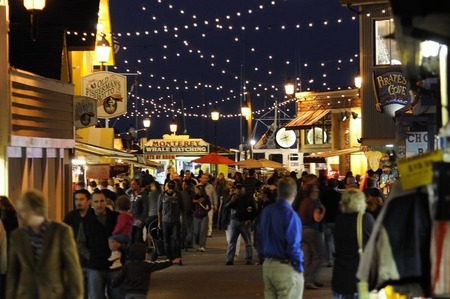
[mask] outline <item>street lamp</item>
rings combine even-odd
[[[294,96],[295,90],[295,86],[293,82],[289,79],[288,79],[284,86],[286,95],[288,95],[290,98],[293,94]]]
[[[143,125],[146,131],[146,138],[148,138],[148,130],[151,124],[151,121],[149,117],[147,117],[143,119]]]
[[[217,153],[217,125],[218,121],[220,118],[220,113],[215,106],[214,108],[211,112],[211,118],[214,122],[214,149]]]
[[[169,126],[170,128],[170,132],[174,134],[172,135],[176,135],[176,134],[178,127],[177,123],[176,123],[175,119],[173,119]]]
[[[359,89],[360,87],[361,89],[362,83],[362,78],[360,74],[357,74],[354,79],[354,81],[355,87]]]
[[[250,107],[249,107],[247,102],[244,102],[243,106],[241,108],[241,112],[242,116],[244,116],[247,120],[249,116],[250,116],[251,112],[251,111]]]
[[[36,41],[38,35],[37,28],[37,16],[35,15],[36,11],[41,11],[45,8],[46,4],[46,0],[24,0],[23,2],[24,6],[27,10],[31,12],[30,20],[31,30],[31,37],[33,41]]]
[[[101,63],[100,70],[104,72],[104,63],[108,62],[110,55],[111,51],[111,47],[109,42],[105,37],[107,36],[103,33],[102,32],[101,37],[98,41],[97,41],[95,50],[97,59],[97,61]]]

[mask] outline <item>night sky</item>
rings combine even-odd
[[[353,79],[358,70],[359,57],[358,18],[354,13],[341,6],[337,0],[264,0],[188,0],[110,0],[113,31],[120,48],[116,56],[116,66],[109,70],[120,73],[139,73],[128,77],[128,89],[130,93],[127,114],[110,122],[121,133],[130,125],[142,127],[142,118],[148,114],[153,121],[149,133],[149,138],[161,138],[164,133],[169,133],[169,124],[174,116],[179,125],[179,133],[183,132],[182,101],[183,99],[187,131],[191,136],[213,142],[213,123],[209,116],[214,106],[223,114],[218,124],[219,146],[238,148],[240,141],[239,124],[241,81],[250,93],[256,119],[277,101],[281,103],[286,101],[283,86],[287,79],[295,80],[298,91],[314,90],[319,91],[346,89],[353,86]],[[281,106],[291,117],[295,116],[294,103]],[[256,139],[265,131],[260,127]],[[136,88],[130,88],[136,79]]]

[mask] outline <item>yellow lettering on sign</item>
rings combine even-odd
[[[434,151],[427,152],[421,155],[405,159],[399,159],[397,163],[402,185],[405,190],[411,189],[427,185],[432,183],[433,176],[432,165],[433,162],[441,162],[443,158],[442,152],[440,150]]]

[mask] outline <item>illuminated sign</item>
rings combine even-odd
[[[82,77],[82,95],[93,98],[97,101],[97,117],[107,119],[120,116],[126,113],[127,109],[127,96],[126,77],[112,72],[103,72],[98,72]]]
[[[201,139],[186,139],[182,140],[162,139],[152,139],[145,145],[144,150],[145,154],[152,155],[162,155],[166,154],[179,155],[189,155],[208,154],[210,144]]]

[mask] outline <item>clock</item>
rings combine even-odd
[[[323,144],[327,142],[327,135],[325,131],[324,133],[322,128],[314,127],[308,131],[307,134],[307,140],[309,144]]]
[[[275,139],[278,146],[282,148],[288,148],[292,147],[295,143],[297,139],[296,133],[292,130],[287,130],[284,128],[280,128],[276,133]]]

